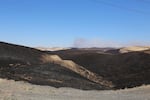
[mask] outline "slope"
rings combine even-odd
[[[85,52],[82,50],[65,50],[61,51],[53,52],[48,52],[52,54],[57,54],[62,58],[67,60],[71,60],[78,64],[82,66],[85,66],[85,68],[103,77],[107,80],[111,81],[116,87],[114,88],[119,88],[134,87],[139,86],[145,84],[150,84],[150,58],[149,51],[132,52],[126,53],[114,53],[113,51],[112,55],[109,51],[109,53],[100,53],[97,51],[85,51]]]
[[[24,80],[28,81],[32,83],[36,83],[51,85],[51,83],[50,82],[46,83],[43,83],[47,81],[42,78],[47,77],[49,77],[46,79],[55,80],[55,79],[50,76],[60,77],[63,76],[63,75],[58,73],[62,71],[63,73],[63,74],[67,71],[62,70],[61,67],[63,67],[63,69],[67,70],[71,73],[70,75],[75,74],[83,80],[89,81],[90,86],[89,87],[90,88],[92,88],[91,86],[94,86],[94,85],[90,85],[92,84],[96,84],[95,85],[96,86],[101,88],[101,89],[105,87],[105,89],[111,89],[113,86],[113,84],[102,77],[98,75],[75,63],[69,60],[63,60],[59,57],[56,55],[51,55],[41,51],[35,49],[17,45],[1,42],[0,45],[0,71],[1,77],[11,79],[11,78],[17,80]],[[42,66],[44,69],[44,66],[50,67],[49,71],[52,71],[51,74],[48,71],[48,74],[44,74],[45,76],[43,77],[41,70]],[[79,84],[78,83],[79,88],[83,88],[84,86],[80,82],[79,80],[77,81],[76,79],[76,83],[78,82],[81,84]],[[68,75],[66,76],[64,76],[66,79],[67,80],[71,81],[73,79],[71,78],[66,78],[67,77],[73,77]],[[65,85],[61,84],[61,86],[72,86],[69,82]],[[59,71],[56,73],[54,73],[56,72],[50,69],[57,68],[55,69]],[[38,73],[40,72],[40,74],[37,74],[35,71],[37,66],[38,70]],[[40,77],[39,80],[35,79],[36,74],[38,78],[39,77],[42,76],[40,80]],[[85,83],[84,81],[85,85],[86,86],[86,82]],[[86,88],[88,89],[88,87],[88,85]],[[58,74],[59,75],[56,75],[54,74]],[[52,75],[53,72],[54,75],[53,75]],[[82,85],[83,86],[79,86],[80,85]],[[76,86],[75,86],[76,88],[78,87]]]

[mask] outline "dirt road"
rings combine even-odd
[[[99,91],[85,91],[76,89],[66,88],[59,88],[59,89],[47,86],[43,86],[33,85],[28,83],[20,82],[16,82],[12,80],[10,80],[0,79],[0,100],[150,100],[150,86],[143,86],[131,89],[119,90],[115,91],[111,90]]]

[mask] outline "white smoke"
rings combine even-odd
[[[137,41],[139,42],[133,41],[128,41],[125,43],[118,42],[114,41],[103,40],[97,39],[90,39],[78,38],[74,40],[73,47],[82,48],[98,47],[120,47],[135,46],[150,46],[150,42],[143,42],[139,41],[141,42]]]
[[[82,48],[93,47],[118,47],[121,45],[119,43],[107,41],[98,39],[88,39],[78,38],[77,40],[76,38],[73,44],[74,47]]]

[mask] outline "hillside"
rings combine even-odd
[[[113,86],[113,84],[102,77],[73,62],[69,60],[64,60],[59,57],[60,56],[55,55],[51,55],[41,51],[35,49],[17,45],[0,42],[0,77],[10,79],[18,80],[22,80],[41,85],[49,85],[57,87],[70,87],[84,89],[111,89]]]
[[[132,46],[128,47],[125,47],[120,49],[120,53],[126,53],[130,52],[143,51],[150,50],[150,47],[146,46],[148,47],[144,46]]]
[[[99,52],[91,50],[89,51],[85,51],[81,49],[79,50],[66,50],[54,52],[48,52],[51,53],[56,54],[60,56],[61,58],[66,59],[72,60],[76,63],[82,66],[95,73],[96,73],[101,76],[115,84],[116,88],[122,88],[139,86],[143,84],[149,84],[150,82],[150,59],[149,50],[145,51],[144,49],[144,51],[124,53],[123,54],[118,52],[119,53],[115,52],[114,54],[114,51],[120,51],[118,50],[111,50],[104,52]]]
[[[126,53],[119,53],[119,49],[109,48],[99,48],[85,49],[87,48],[81,49],[72,49],[57,51],[42,51],[32,48],[1,42],[0,43],[0,78],[12,79],[19,81],[26,81],[34,84],[43,85],[47,85],[57,87],[69,87],[81,89],[88,89],[92,90],[95,89],[99,90],[108,89],[117,89],[129,87],[133,87],[140,86],[144,84],[150,84],[150,59],[149,50],[128,52]]]

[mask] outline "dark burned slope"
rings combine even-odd
[[[42,85],[48,85],[58,87],[69,87],[83,89],[114,89],[108,86],[116,86],[115,89],[121,88],[139,86],[143,84],[150,84],[150,58],[149,51],[139,52],[133,52],[121,54],[116,50],[111,51],[107,51],[99,49],[89,50],[91,49],[75,49],[53,52],[43,52],[35,49],[22,46],[14,45],[0,42],[0,78],[4,78],[18,80],[18,81],[22,80],[27,81],[31,83]],[[56,54],[62,57],[60,58],[57,56],[51,56],[51,54]],[[76,64],[68,60],[72,60],[78,64]],[[61,58],[65,59],[67,60],[62,60]]]
[[[52,53],[57,54],[64,59],[68,59],[72,60],[78,64],[84,66],[88,69],[98,74],[108,80],[113,82],[116,86],[116,88],[120,88],[131,87],[139,86],[143,84],[150,84],[150,55],[146,52],[150,52],[148,51],[145,52],[147,53],[141,52],[133,52],[121,54],[119,53],[114,53],[114,51],[111,55],[110,52],[108,54],[103,52],[102,53],[98,53],[94,51],[85,51],[85,52],[82,50],[63,50],[65,51],[49,52]]]
[[[1,78],[12,79],[18,81],[27,81],[27,82],[39,85],[47,85],[57,87],[57,88],[62,87],[69,87],[74,88],[87,90],[96,89],[100,90],[103,89],[107,89],[100,85],[92,82],[71,71],[63,67],[56,64],[43,64],[41,65],[29,65],[11,66],[0,66],[0,76]]]
[[[21,61],[23,63],[33,64],[42,63],[40,59],[39,59],[43,53],[41,51],[31,48],[26,47],[13,44],[6,43],[2,42],[0,42],[0,60],[4,60],[4,59],[8,60],[8,58],[10,62],[12,60]]]
[[[20,81],[21,80],[27,81],[31,83],[42,85],[48,85],[58,87],[69,87],[83,89],[108,89],[108,88],[99,84],[97,84],[94,82],[92,82],[94,78],[98,80],[97,76],[95,77],[92,76],[96,75],[92,73],[81,67],[77,65],[71,65],[71,66],[68,64],[74,64],[73,62],[65,61],[62,60],[56,56],[51,57],[51,55],[49,55],[41,51],[35,49],[22,46],[14,45],[6,43],[0,42],[0,77],[3,78],[18,80]],[[41,58],[41,57],[45,57],[46,58]],[[90,79],[91,81],[87,80]],[[60,66],[63,65],[65,66]],[[73,68],[68,68],[71,67]]]

